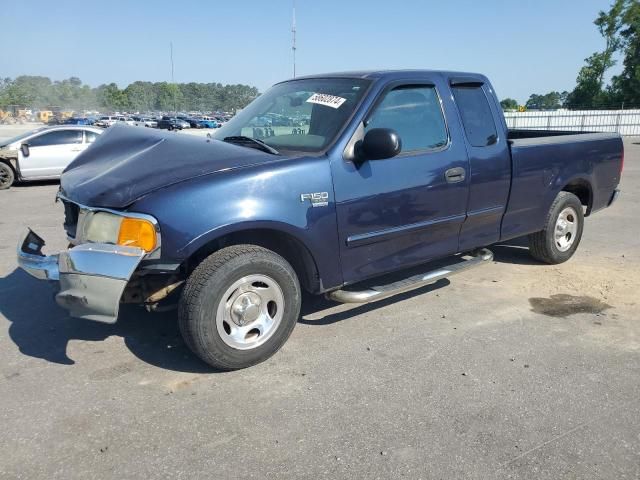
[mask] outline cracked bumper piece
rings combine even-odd
[[[82,244],[54,255],[46,256],[42,253],[42,248],[45,244],[44,240],[29,229],[18,243],[17,259],[21,268],[38,279],[56,281],[59,285],[59,291],[56,295],[56,303],[69,311],[71,316],[85,319],[111,323],[116,323],[120,301],[125,287],[145,254],[141,248],[96,243]]]

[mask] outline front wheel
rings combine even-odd
[[[272,251],[253,245],[238,245],[225,248],[214,253],[205,259],[188,278],[181,296],[179,310],[179,327],[185,342],[194,353],[209,365],[222,370],[233,370],[248,367],[266,360],[279,350],[291,334],[299,317],[301,302],[301,294],[299,282],[294,270],[286,260]]]
[[[537,260],[550,264],[557,264],[562,263],[570,259],[577,249],[583,232],[584,220],[583,207],[578,197],[571,193],[562,191],[557,196],[551,206],[544,229],[529,236],[530,254]]]
[[[0,190],[7,189],[11,187],[15,180],[15,174],[11,166],[7,165],[6,163],[0,162]]]

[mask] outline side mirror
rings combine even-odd
[[[361,145],[361,155],[364,160],[375,160],[392,158],[398,155],[402,149],[402,142],[397,132],[393,129],[381,128],[374,128],[366,133]]]
[[[28,157],[30,155],[29,146],[27,143],[22,143],[20,149],[24,157]]]

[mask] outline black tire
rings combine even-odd
[[[12,186],[15,180],[15,173],[12,167],[4,162],[0,162],[0,190],[8,189]]]
[[[584,217],[582,205],[578,197],[571,193],[562,191],[556,197],[550,208],[544,230],[529,235],[529,247],[531,256],[539,261],[550,264],[560,264],[570,259],[578,248],[582,236],[584,225]],[[576,222],[576,229],[575,234],[572,234],[570,247],[563,251],[556,241],[555,235],[558,218],[563,211],[568,208],[572,208],[576,215],[573,221]]]
[[[237,245],[225,248],[210,255],[191,273],[187,280],[179,302],[179,328],[186,344],[197,356],[210,365],[221,370],[234,370],[248,367],[264,361],[277,352],[290,336],[299,318],[301,303],[301,292],[299,282],[294,270],[286,260],[272,251],[253,245]],[[283,312],[279,323],[264,343],[258,346],[245,350],[234,348],[225,342],[218,329],[217,314],[223,295],[239,280],[250,275],[264,275],[276,282],[284,298]]]

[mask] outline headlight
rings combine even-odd
[[[132,217],[122,216],[106,212],[97,212],[90,216],[89,220],[85,225],[83,239],[89,242],[117,244],[117,245],[138,247],[148,252],[153,251],[157,245],[157,233],[154,224],[150,221],[145,219]]]

